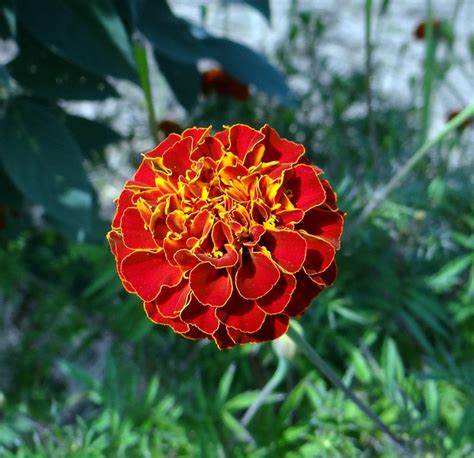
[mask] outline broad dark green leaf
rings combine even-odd
[[[67,115],[64,121],[65,125],[73,135],[80,147],[85,157],[92,160],[95,159],[94,154],[102,149],[107,145],[121,140],[124,138],[114,130],[102,123],[77,116]]]
[[[218,61],[224,69],[242,83],[255,86],[258,89],[276,97],[283,103],[290,105],[295,104],[295,97],[287,85],[283,74],[268,62],[264,57],[252,50],[236,42],[223,38],[218,38],[209,36],[204,38],[201,42],[206,55]]]
[[[118,11],[123,19],[127,26],[131,26],[136,25],[141,15],[143,9],[146,3],[146,0],[115,0],[114,2]]]
[[[159,68],[164,76],[180,104],[187,109],[194,107],[197,101],[200,89],[200,74],[195,64],[182,62],[173,60],[157,51],[155,54],[156,59],[159,65]]]
[[[35,0],[16,0],[18,20],[40,41],[52,51],[63,58],[92,72],[99,75],[108,75],[132,80],[136,80],[133,55],[126,31],[112,4],[109,0],[93,0],[85,2],[80,0],[43,0],[39,2]]]
[[[247,4],[258,10],[269,22],[271,18],[270,5],[269,0],[241,0],[242,2]]]
[[[0,89],[2,86],[7,87],[8,87],[9,83],[9,74],[5,66],[1,65],[0,66]]]
[[[0,207],[5,205],[10,206],[16,206],[20,204],[22,200],[22,197],[12,182],[9,177],[5,172],[1,166],[0,169]],[[1,120],[0,125],[1,127]]]
[[[15,16],[13,12],[9,7],[5,6],[0,6],[0,38],[5,39],[9,39],[16,36],[16,20]]]
[[[117,92],[108,82],[96,75],[83,70],[79,67],[66,61],[49,51],[30,36],[26,34],[20,41],[20,53],[8,66],[9,71],[13,78],[23,87],[33,93],[38,97],[54,100],[62,99],[77,100],[100,100],[110,97],[118,97]]]
[[[202,56],[200,42],[192,34],[188,23],[174,15],[165,1],[161,0],[154,1],[148,0],[142,11],[138,24],[139,28],[146,37],[150,40],[157,51],[170,59],[184,63],[195,63]]]
[[[67,233],[77,238],[84,238],[94,218],[95,195],[83,167],[80,149],[67,129],[47,110],[38,104],[22,99],[15,99],[10,102],[5,117],[1,122],[0,133],[2,147],[0,157],[6,171],[13,183],[31,203],[43,206],[48,214],[58,221]]]

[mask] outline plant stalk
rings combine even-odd
[[[324,360],[310,345],[306,339],[298,332],[291,323],[287,334],[306,355],[311,362],[333,385],[341,390],[347,398],[351,400],[365,415],[373,421],[376,426],[390,438],[402,454],[402,456],[410,456],[400,439],[395,436],[384,422],[349,388],[345,386],[335,372]]]
[[[150,134],[156,144],[158,143],[157,124],[153,101],[152,90],[149,75],[149,67],[146,47],[140,38],[135,38],[134,47],[134,52],[138,70],[140,84],[143,90],[147,108]]]
[[[364,210],[353,224],[351,234],[355,228],[367,220],[370,215],[384,200],[392,191],[398,187],[418,162],[429,152],[431,148],[439,143],[451,132],[461,126],[463,122],[474,116],[474,104],[471,104],[445,125],[437,135],[432,139],[425,142],[408,160],[390,180],[387,184],[374,192],[372,199],[367,205]]]

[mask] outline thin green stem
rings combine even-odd
[[[286,360],[281,356],[279,359],[277,368],[273,375],[270,379],[262,389],[259,394],[255,401],[249,407],[243,416],[241,422],[243,426],[247,426],[263,404],[269,396],[282,381],[285,377],[287,373],[288,368],[288,364]]]
[[[324,360],[310,345],[307,341],[295,328],[291,323],[288,331],[288,335],[306,355],[313,364],[333,385],[341,390],[347,398],[351,400],[367,417],[371,419],[378,428],[382,431],[392,440],[404,457],[410,455],[403,445],[400,439],[395,436],[377,414],[374,413],[350,388],[346,387],[334,371]]]
[[[437,41],[434,35],[433,25],[432,2],[431,0],[426,0],[426,7],[427,11],[425,23],[425,40],[426,44],[424,65],[423,88],[422,122],[421,139],[420,144],[422,144],[426,141],[428,134],[430,122],[431,106],[432,96],[436,70],[436,63],[435,59],[436,55],[436,45]]]
[[[398,171],[386,185],[374,192],[372,199],[368,204],[352,226],[351,234],[362,222],[365,222],[370,215],[385,199],[390,193],[400,185],[413,168],[431,149],[431,148],[439,143],[451,132],[461,126],[463,122],[474,116],[474,104],[471,104],[445,125],[437,135],[432,139],[425,142],[408,160]]]
[[[154,108],[152,92],[149,76],[149,67],[146,47],[140,39],[136,38],[134,45],[134,52],[138,70],[140,83],[144,93],[148,114],[150,133],[156,144],[158,142],[156,117]]]
[[[370,146],[372,150],[374,161],[376,164],[378,157],[378,152],[375,125],[375,120],[373,111],[372,88],[372,14],[373,4],[372,0],[365,0],[365,46],[366,60],[365,64],[366,68],[366,95],[367,113],[369,137]]]

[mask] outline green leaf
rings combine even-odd
[[[382,366],[384,371],[385,377],[385,382],[389,387],[389,389],[393,390],[397,383],[403,379],[404,375],[404,369],[403,364],[398,351],[396,344],[394,340],[388,337],[385,341],[382,350]]]
[[[60,361],[59,366],[63,373],[68,377],[77,382],[81,384],[84,388],[92,390],[98,390],[100,385],[94,377],[93,377],[86,371],[76,364],[65,361]]]
[[[189,24],[185,21],[179,18],[174,15],[165,1],[161,0],[151,1],[149,0],[143,9],[138,23],[138,27],[146,37],[150,40],[154,47],[160,54],[178,62],[190,64],[195,64],[202,55],[200,42],[191,33]]]
[[[37,104],[24,99],[15,99],[9,103],[5,118],[1,121],[0,135],[2,146],[0,157],[7,173],[14,184],[31,203],[43,206],[48,214],[60,222],[67,231],[72,230],[75,238],[83,238],[89,229],[94,216],[95,205],[95,195],[83,167],[80,149],[69,132],[48,110]]]
[[[423,394],[426,408],[432,421],[436,423],[439,416],[439,404],[440,400],[439,391],[435,381],[433,380],[427,380],[424,386],[423,390]]]
[[[371,380],[371,372],[366,360],[360,351],[356,348],[354,348],[351,353],[352,364],[356,375],[359,380],[364,383],[369,383]]]
[[[156,50],[155,56],[160,69],[180,104],[188,110],[194,107],[197,101],[200,90],[200,83],[201,79],[200,74],[195,64],[185,63],[175,60],[173,60],[157,51]]]
[[[401,311],[400,316],[407,327],[409,331],[413,337],[418,343],[427,353],[431,354],[433,353],[433,349],[431,345],[421,330],[419,325],[417,323],[407,312]]]
[[[224,404],[229,394],[231,385],[233,380],[236,368],[235,364],[231,364],[226,371],[220,381],[217,392],[216,402],[219,407]]]
[[[269,0],[242,0],[242,2],[246,3],[257,10],[258,10],[269,22],[271,17]]]
[[[2,86],[7,87],[9,86],[9,74],[7,70],[4,65],[0,65],[0,89]]]
[[[415,287],[414,290],[410,292],[409,296],[406,301],[406,305],[412,315],[427,325],[433,330],[444,337],[449,338],[449,334],[445,328],[446,323],[449,321],[446,312],[435,299],[425,294],[418,292]]]
[[[470,433],[474,432],[474,403],[471,399],[471,402],[467,405],[456,429],[453,436],[453,440],[456,445],[460,445],[463,438],[467,437]]]
[[[223,421],[227,428],[233,433],[234,433],[237,438],[242,441],[247,441],[252,438],[249,433],[245,427],[233,416],[229,413],[223,410],[222,415]]]
[[[224,405],[225,409],[233,411],[246,409],[252,405],[260,395],[260,391],[254,390],[256,391],[249,391],[241,393],[228,400]],[[271,404],[277,402],[281,400],[281,395],[274,393],[267,396],[264,401],[263,405]]]
[[[468,38],[468,47],[472,58],[474,58],[474,34],[470,34]]]
[[[11,181],[9,177],[0,166],[0,206],[17,206],[22,202],[22,197],[14,185]]]
[[[213,58],[220,63],[224,70],[233,76],[243,84],[252,85],[260,90],[276,97],[283,103],[289,105],[294,105],[296,101],[294,95],[286,84],[286,80],[282,73],[269,63],[264,57],[252,50],[240,44],[225,38],[219,38],[208,36],[201,40],[204,51],[207,57]]]
[[[95,154],[109,144],[115,143],[123,139],[121,135],[106,125],[102,123],[77,116],[67,115],[64,121],[65,125],[71,132],[81,148],[84,155],[87,159],[94,160],[95,158]]]
[[[93,73],[100,75],[108,75],[135,81],[136,77],[134,66],[133,54],[126,31],[112,4],[109,0],[91,0],[86,2],[79,0],[43,0],[39,2],[35,0],[16,0],[17,16],[22,25],[51,51],[65,59]]]
[[[446,264],[441,270],[430,277],[428,283],[436,292],[444,292],[449,290],[460,281],[460,276],[468,267],[472,261],[472,255],[468,254],[454,259]]]
[[[79,100],[100,100],[110,97],[118,97],[118,93],[107,81],[72,64],[52,53],[27,34],[22,33],[23,37],[20,41],[20,53],[8,66],[9,71],[13,78],[24,88],[30,91],[37,97],[54,100],[62,99]]]
[[[13,12],[9,7],[5,6],[0,6],[0,39],[9,39],[15,37],[16,33],[16,20],[15,16]]]

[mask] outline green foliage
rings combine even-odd
[[[289,79],[302,79],[296,110],[291,104],[293,97],[282,76],[263,57],[237,43],[218,37],[175,16],[164,0],[126,0],[81,2],[74,0],[19,1],[0,4],[0,37],[15,40],[20,51],[8,64],[0,66],[0,422],[0,455],[7,457],[281,457],[399,457],[399,451],[356,406],[326,382],[299,353],[288,363],[288,375],[264,401],[249,423],[241,421],[279,365],[270,345],[246,346],[222,353],[206,342],[187,341],[148,322],[137,299],[124,293],[104,237],[107,224],[98,217],[100,188],[93,189],[91,177],[122,181],[108,161],[107,146],[113,144],[124,165],[137,159],[125,154],[138,143],[117,133],[103,118],[88,119],[68,111],[68,102],[123,97],[116,79],[138,83],[138,68],[152,67],[152,55],[179,103],[187,109],[185,126],[244,122],[257,126],[269,122],[283,135],[303,143],[312,159],[324,169],[338,193],[341,208],[347,211],[347,235],[338,258],[339,277],[335,285],[319,296],[301,322],[307,339],[322,354],[350,388],[392,429],[414,457],[468,457],[474,455],[474,234],[472,127],[456,130],[439,143],[359,227],[356,218],[372,200],[376,189],[388,182],[417,149],[431,122],[430,105],[439,88],[447,87],[448,68],[465,71],[465,63],[456,56],[441,62],[440,47],[427,49],[424,71],[413,83],[413,102],[402,107],[376,92],[372,93],[373,127],[366,113],[367,78],[377,78],[377,68],[368,76],[362,67],[341,75],[330,66],[323,51],[333,26],[322,16],[293,9],[288,37],[277,50],[276,60]],[[200,96],[199,59],[212,58],[239,80],[261,90],[243,103],[221,95]],[[246,4],[269,18],[268,1],[227,2]],[[391,2],[383,1],[371,14],[391,15]],[[152,87],[141,78],[142,89],[153,108]],[[134,60],[145,36],[151,51]],[[374,129],[376,152],[369,137]],[[446,24],[456,37],[456,24]]]
[[[213,59],[237,78],[288,103],[293,99],[283,75],[262,56],[246,47],[227,39],[213,37],[204,29],[191,24],[175,16],[165,0],[96,0],[85,2],[78,0],[20,0],[2,3],[0,11],[0,37],[16,42],[18,53],[8,64],[0,66],[0,116],[2,152],[0,156],[0,168],[28,205],[41,205],[48,217],[52,217],[62,232],[71,239],[96,243],[103,236],[100,232],[106,223],[101,224],[94,193],[84,175],[84,166],[88,161],[97,166],[106,163],[102,150],[121,139],[119,135],[96,120],[89,121],[70,117],[64,101],[102,100],[119,97],[116,87],[117,80],[127,80],[132,84],[140,84],[146,98],[152,136],[156,138],[156,122],[153,112],[152,91],[142,70],[148,71],[146,48],[139,45],[139,37],[146,37],[162,73],[181,104],[189,110],[197,104],[201,83],[196,61],[204,58]],[[268,2],[251,2],[255,8],[268,15]],[[33,107],[31,112],[23,107]]]

